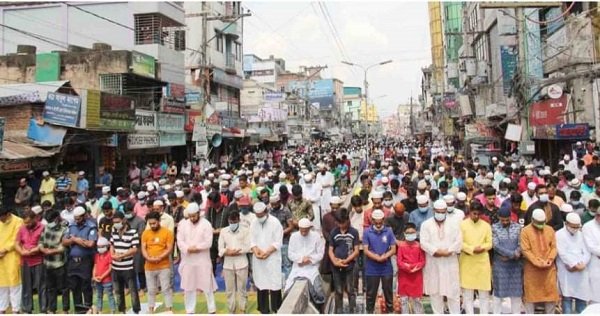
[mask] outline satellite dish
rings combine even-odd
[[[219,147],[222,143],[222,138],[221,134],[214,134],[211,139],[211,143],[213,147]]]

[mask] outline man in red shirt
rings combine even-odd
[[[43,255],[39,250],[38,242],[44,230],[44,226],[37,218],[36,214],[31,211],[27,211],[24,215],[23,224],[18,231],[14,249],[21,255],[22,301],[21,311],[30,315],[33,311],[33,290],[36,289],[38,293],[39,305],[39,313],[46,313],[47,309],[46,294],[46,290],[43,272]]]

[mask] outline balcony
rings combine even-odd
[[[225,64],[225,72],[232,75],[237,75],[236,66],[236,56],[232,53],[226,53],[225,56],[226,61]]]
[[[230,37],[233,41],[237,40],[240,36],[240,28],[239,28],[237,23],[235,22],[229,22],[231,23],[224,22],[226,23],[226,27],[222,30],[222,33]]]

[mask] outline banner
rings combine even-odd
[[[155,61],[154,57],[147,55],[134,51],[132,51],[132,58],[131,67],[133,73],[146,77],[155,78],[155,71],[156,73],[155,65]]]
[[[135,130],[138,131],[157,131],[157,123],[156,112],[152,111],[142,110],[135,110],[136,117],[136,121]]]
[[[500,54],[502,70],[503,90],[504,94],[507,95],[509,94],[512,88],[512,83],[514,75],[516,70],[518,53],[517,46],[511,45],[506,45],[500,46]]]
[[[81,98],[77,96],[52,92],[48,92],[44,108],[43,115],[44,121],[52,124],[70,127],[77,127],[78,125],[81,106]]]
[[[159,143],[159,138],[158,134],[139,134],[136,133],[132,134],[127,134],[127,149],[131,149],[154,148],[159,147],[160,141]]]
[[[192,136],[192,141],[198,142],[199,141],[206,140],[207,138],[207,134],[206,127],[205,123],[200,120],[196,120],[195,123]]]
[[[158,113],[158,130],[165,132],[184,132],[185,119],[185,115],[170,114],[162,113]]]
[[[206,141],[203,142],[199,141],[197,142],[196,143],[195,150],[196,156],[202,157],[200,156],[202,156],[206,157],[208,153],[208,142]]]
[[[590,138],[590,129],[588,123],[583,123],[579,124],[565,124],[556,126],[556,139],[567,140],[569,139],[574,140],[586,140]]]
[[[31,118],[29,121],[29,124],[27,132],[27,137],[40,145],[49,146],[60,146],[63,144],[63,140],[67,132],[67,129],[63,127],[47,124],[39,125],[35,118]]]
[[[565,123],[566,119],[566,114],[568,106],[568,96],[564,94],[559,99],[548,99],[532,103],[530,107],[529,121],[531,127],[535,126],[556,125]]]
[[[465,127],[465,140],[481,137],[496,137],[496,133],[492,129],[481,122],[477,122],[473,124],[466,124]]]

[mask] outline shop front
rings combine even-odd
[[[538,126],[534,127],[532,138],[535,142],[535,152],[537,157],[547,157],[546,164],[556,168],[558,163],[562,158],[566,154],[572,155],[575,144],[579,141],[590,141],[590,127],[588,123],[579,123],[577,124],[565,124]]]

